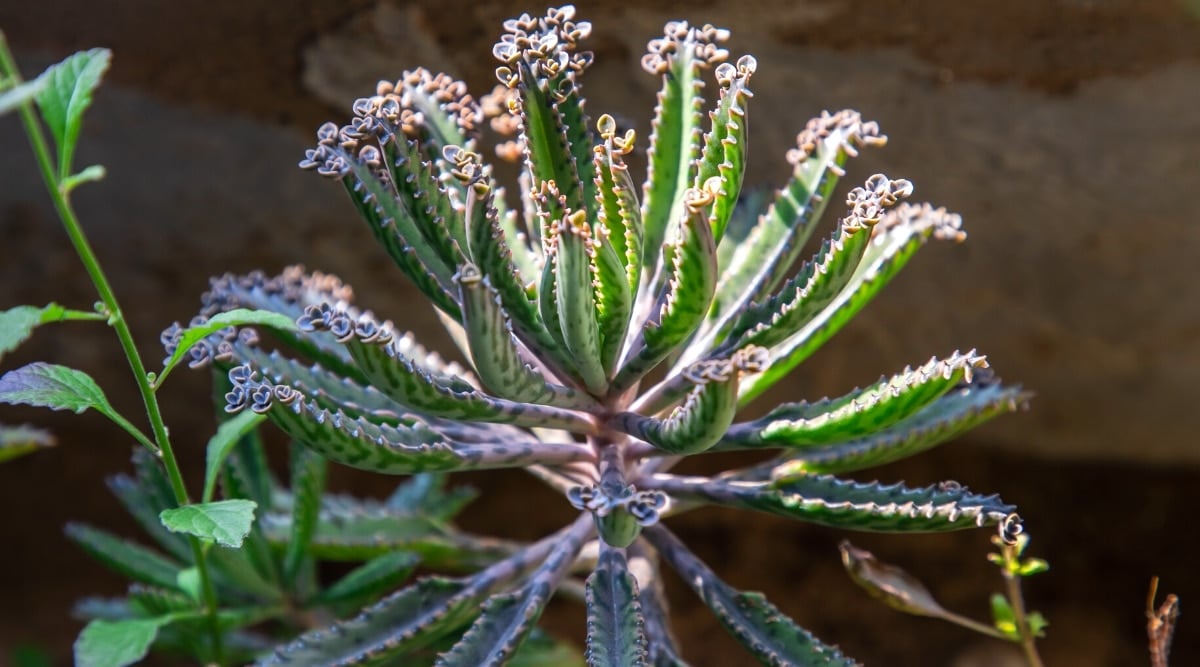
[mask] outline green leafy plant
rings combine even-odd
[[[77,657],[83,664],[128,664],[156,642],[220,663],[256,656],[260,664],[468,666],[514,664],[683,665],[684,653],[673,638],[662,584],[665,566],[675,569],[731,633],[762,663],[780,665],[855,664],[786,617],[761,594],[727,586],[662,524],[665,517],[711,505],[737,507],[830,526],[870,531],[925,532],[992,526],[1012,542],[1022,526],[1011,505],[950,482],[924,488],[852,481],[835,476],[916,454],[1025,403],[1025,391],[997,382],[975,350],[937,358],[836,398],[780,405],[758,418],[736,421],[739,410],[785,376],[851,320],[929,239],[964,240],[958,215],[908,201],[912,183],[876,174],[848,192],[846,213],[810,259],[791,272],[853,155],[886,141],[876,124],[847,109],[810,120],[787,155],[794,171],[763,211],[740,204],[754,57],[725,62],[727,30],[672,21],[650,45],[642,67],[661,80],[640,196],[626,161],[638,140],[608,115],[588,118],[579,81],[593,57],[579,46],[591,29],[567,6],[507,21],[494,51],[500,87],[478,102],[459,81],[418,68],[355,102],[349,124],[325,123],[300,166],[340,183],[371,233],[435,309],[465,361],[447,361],[353,301],[353,291],[334,277],[293,267],[272,278],[260,273],[215,278],[194,321],[165,330],[163,371],[147,375],[91,250],[80,252],[133,367],[154,430],[151,438],[115,413],[76,371],[35,364],[0,377],[0,400],[104,412],[145,447],[135,458],[136,476],[115,479],[112,488],[168,555],[80,526],[69,531],[77,543],[140,583],[123,600],[86,603]],[[557,490],[580,514],[568,527],[531,544],[500,542],[459,533],[447,523],[465,502],[463,492],[442,490],[442,473],[521,467]],[[213,367],[227,414],[207,450],[207,480],[200,504],[188,500],[153,396],[174,367]],[[324,493],[326,460],[385,474],[414,475],[385,503]],[[536,626],[549,600],[558,593],[584,599],[589,621],[584,657],[547,638]],[[69,172],[71,149],[54,158],[35,139],[35,151],[68,230],[83,238],[66,197],[71,187],[103,171]],[[708,477],[677,475],[671,469],[687,456],[740,450],[771,452],[773,459]],[[270,475],[256,427],[267,419],[292,439],[290,484],[284,487]],[[496,155],[519,163],[521,174],[512,202],[479,152],[486,125],[504,137]],[[49,76],[45,90],[93,86],[100,75],[89,60],[66,68],[75,77]],[[364,563],[328,587],[314,573],[320,558]],[[40,136],[27,97],[17,103],[33,136]],[[712,78],[717,92],[706,119],[704,94]],[[418,562],[431,573],[401,587]],[[39,98],[44,121],[53,127],[58,116]],[[60,144],[75,141],[76,131],[51,131]]]

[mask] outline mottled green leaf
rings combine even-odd
[[[716,67],[715,73],[720,89],[720,96],[715,110],[710,113],[711,129],[705,134],[693,187],[700,188],[713,177],[720,181],[711,221],[714,238],[719,245],[740,195],[747,151],[747,104],[752,94],[749,90],[748,83],[757,66],[756,58],[748,55],[738,59],[737,64],[722,63]]]
[[[73,523],[66,525],[65,534],[90,555],[115,571],[130,579],[166,589],[173,589],[177,587],[177,578],[182,566],[145,547],[119,538],[105,531],[82,524]]]
[[[994,495],[985,496],[973,493],[956,483],[947,482],[922,488],[911,488],[900,484],[862,483],[838,479],[832,476],[803,474],[768,482],[756,482],[664,475],[659,474],[647,487],[665,492],[677,501],[710,503],[761,511],[799,520],[848,529],[885,532],[937,532],[996,525],[1008,519],[1015,508]]]
[[[555,280],[557,315],[564,342],[587,389],[594,395],[603,395],[607,387],[607,375],[601,359],[599,325],[597,321],[595,247],[585,212],[576,211],[558,222],[559,235],[551,264],[555,273]]]
[[[555,590],[580,551],[584,540],[594,530],[590,517],[585,515],[553,541],[553,547],[526,583],[514,591],[493,596],[485,603],[481,614],[451,650],[440,655],[435,665],[439,667],[500,667],[506,664],[533,629]]]
[[[188,505],[162,511],[159,516],[165,527],[175,532],[187,533],[205,540],[213,541],[223,546],[239,548],[249,532],[254,519],[254,511],[257,507],[257,503],[243,499],[226,500]]]
[[[311,564],[310,549],[312,539],[318,520],[319,505],[324,492],[327,466],[324,458],[310,449],[302,446],[292,446],[291,451],[291,482],[292,500],[291,533],[284,553],[282,572],[284,581],[295,590],[301,589],[299,582],[307,564]]]
[[[586,600],[588,615],[587,651],[585,656],[589,667],[635,667],[648,665],[647,645],[636,577],[629,570],[623,550],[608,548],[603,550],[596,568],[586,581]]]
[[[836,399],[827,399],[813,403],[790,403],[779,406],[760,419],[735,425],[728,430],[720,446],[723,450],[753,447],[811,447],[875,434],[915,414],[961,383],[970,383],[975,370],[987,368],[986,359],[972,350],[964,354],[956,352],[944,360],[933,359],[916,369],[908,368],[890,378],[882,378],[874,384]]]
[[[372,559],[347,574],[319,593],[313,601],[319,604],[332,605],[358,603],[391,590],[407,579],[420,562],[420,557],[414,553],[402,551],[391,551]]]
[[[815,351],[852,319],[907,262],[930,237],[961,241],[966,235],[960,230],[961,218],[942,209],[934,209],[928,205],[911,205],[904,203],[887,212],[874,228],[871,244],[845,288],[801,329],[771,350],[771,362],[765,372],[746,378],[741,387],[740,403],[744,405],[779,380]]]
[[[853,666],[859,664],[846,657],[837,649],[823,643],[782,613],[759,592],[739,592],[723,582],[673,535],[662,526],[651,526],[645,533],[646,537],[712,611],[731,634],[763,664],[778,667]]]

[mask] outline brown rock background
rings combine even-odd
[[[1146,665],[1142,613],[1146,581],[1155,573],[1188,604],[1200,598],[1200,583],[1192,568],[1200,423],[1191,398],[1200,378],[1200,229],[1193,220],[1200,174],[1200,14],[1191,0],[1028,0],[1006,3],[747,0],[735,3],[580,3],[580,15],[594,22],[597,64],[585,80],[592,113],[612,112],[647,134],[656,83],[637,66],[642,50],[666,19],[681,18],[733,28],[732,52],[757,55],[748,183],[776,186],[787,172],[782,155],[805,120],[824,108],[854,107],[880,122],[892,141],[851,164],[851,183],[877,171],[913,179],[919,196],[963,213],[971,237],[964,246],[931,246],[851,325],[772,398],[838,393],[931,355],[977,346],[1000,373],[1038,391],[1032,412],[1000,420],[951,446],[876,473],[921,484],[949,477],[1017,502],[1052,572],[1030,582],[1029,597],[1053,622],[1043,651],[1049,665]],[[438,331],[428,310],[407,308],[415,294],[368,238],[338,191],[293,168],[317,123],[344,115],[351,98],[417,64],[452,72],[479,94],[492,86],[490,47],[502,18],[543,7],[491,1],[294,3],[104,2],[54,1],[0,5],[0,22],[28,76],[77,48],[112,47],[115,64],[87,120],[78,161],[106,165],[108,180],[79,190],[76,204],[151,363],[161,357],[156,335],[169,321],[191,317],[210,274],[302,263],[339,274],[357,288],[361,300],[432,342]],[[126,466],[128,443],[101,418],[3,409],[0,419],[50,425],[63,444],[49,452],[0,467],[0,665],[17,645],[43,646],[65,665],[77,625],[67,619],[70,602],[83,594],[117,594],[123,586],[60,537],[66,519],[83,519],[136,535],[104,489],[102,476]],[[722,576],[739,587],[760,589],[815,633],[871,665],[978,665],[1002,648],[932,621],[900,616],[868,600],[842,576],[834,547],[841,533],[713,510],[679,518],[675,525]],[[85,308],[95,299],[48,206],[15,118],[4,117],[0,130],[0,308],[51,300]],[[927,580],[946,605],[981,617],[998,580],[985,560],[985,534],[869,537],[854,540]],[[5,370],[39,358],[87,369],[129,416],[140,410],[117,344],[100,326],[50,327],[2,363]],[[541,535],[567,513],[561,502],[512,475],[472,476],[489,497],[466,514],[468,527],[517,536]],[[212,424],[201,374],[180,373],[162,395],[181,455],[197,470]],[[700,665],[745,664],[745,658],[685,590],[671,591],[686,651]],[[1174,665],[1198,664],[1200,647],[1184,615]],[[357,491],[383,493],[393,481],[343,471],[337,481]],[[574,637],[583,632],[580,610],[564,605],[554,610],[554,627]],[[555,516],[529,518],[529,506],[554,508]]]

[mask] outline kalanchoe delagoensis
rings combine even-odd
[[[530,634],[553,591],[585,589],[589,618],[586,657],[590,665],[684,665],[670,632],[660,588],[664,563],[676,570],[756,659],[774,665],[853,664],[842,653],[812,637],[759,595],[739,592],[724,584],[671,533],[662,519],[707,505],[727,505],[849,529],[929,532],[989,526],[1011,539],[1021,531],[1013,506],[953,483],[916,488],[835,477],[922,451],[1026,402],[1023,390],[997,382],[981,354],[955,352],[832,399],[782,404],[758,419],[736,421],[737,411],[797,366],[849,321],[928,239],[963,241],[960,217],[942,209],[908,203],[913,183],[876,174],[848,192],[844,215],[808,261],[792,272],[851,156],[886,141],[878,126],[853,111],[825,112],[807,124],[787,154],[793,173],[761,215],[740,208],[754,57],[727,62],[727,30],[672,21],[650,44],[642,67],[662,81],[647,149],[648,176],[639,189],[624,162],[638,138],[608,115],[589,119],[579,83],[593,56],[580,48],[592,27],[567,6],[507,21],[494,53],[500,86],[479,104],[452,78],[418,69],[354,102],[348,125],[323,124],[300,166],[341,183],[369,230],[438,313],[467,363],[448,362],[418,346],[410,335],[354,305],[351,290],[332,277],[289,268],[281,277],[220,277],[204,300],[203,316],[242,307],[276,310],[295,318],[298,330],[275,332],[273,338],[316,365],[261,351],[250,337],[224,331],[193,357],[193,365],[212,363],[229,374],[228,410],[262,412],[305,449],[339,463],[390,474],[520,466],[552,486],[582,515],[572,525],[532,546],[507,552],[484,569],[459,579],[426,578],[328,630],[309,633],[262,660],[268,664],[348,664],[431,659],[430,646],[444,646],[436,665],[503,665]],[[670,471],[685,456],[744,449],[772,449],[775,459],[712,477],[681,476]],[[522,163],[518,206],[504,195],[478,147],[484,118],[504,137],[499,156]],[[163,333],[169,349],[179,330]]]

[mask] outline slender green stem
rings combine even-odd
[[[1018,574],[1014,572],[1008,566],[1001,569],[1010,605],[1013,610],[1015,623],[1021,638],[1020,643],[1030,667],[1044,667],[1036,648],[1034,636],[1029,624],[1025,607]],[[1017,559],[1016,553],[1005,553],[1007,559]],[[1005,546],[1006,552],[1014,548]]]
[[[107,311],[109,324],[115,331],[135,379],[151,425],[159,456],[163,462],[177,503],[184,505],[190,503],[182,475],[172,448],[156,397],[131,331],[109,282],[78,220],[60,179],[56,174],[51,154],[39,123],[31,104],[27,102],[20,106],[19,113],[40,171],[54,206],[72,244]],[[217,600],[207,566],[206,554],[199,540],[189,535],[189,540],[200,578],[212,637],[214,655],[218,663],[223,661],[220,631],[217,616]],[[0,32],[0,71],[15,85],[19,85],[22,80],[4,36]]]

